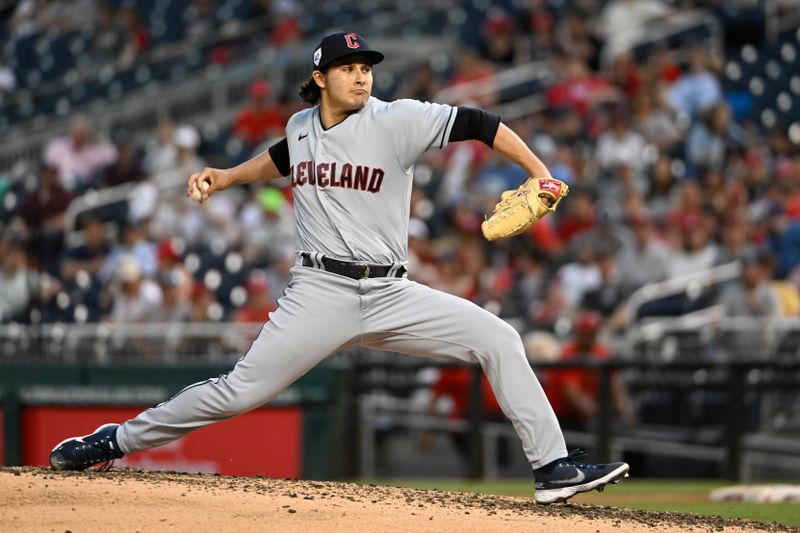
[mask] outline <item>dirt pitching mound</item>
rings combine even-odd
[[[721,531],[791,531],[784,526],[682,514],[638,511],[593,505],[571,504],[536,506],[532,499],[343,483],[154,472],[124,469],[107,472],[60,473],[41,468],[0,468],[0,531],[28,532],[101,531],[132,532],[192,531],[371,532],[385,531],[442,532],[492,531],[496,532],[551,531],[566,531],[570,533]]]

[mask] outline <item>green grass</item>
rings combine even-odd
[[[618,506],[639,509],[657,511],[667,511],[685,513],[693,513],[705,515],[716,515],[727,518],[739,518],[760,521],[769,523],[776,522],[788,525],[800,525],[800,504],[794,503],[778,503],[766,504],[739,502],[715,502],[684,504],[680,503],[651,503],[636,502],[623,504]]]
[[[601,494],[595,492],[576,497],[575,501],[587,503],[616,506],[636,509],[717,515],[728,518],[738,518],[800,526],[800,503],[782,503],[764,504],[737,502],[712,502],[707,499],[712,489],[729,485],[729,483],[716,481],[676,481],[626,480],[618,485],[611,487]],[[400,479],[396,480],[382,480],[377,483],[386,485],[452,491],[473,492],[502,495],[529,497],[533,494],[532,481],[477,481],[413,479]]]

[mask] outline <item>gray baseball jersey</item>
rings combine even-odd
[[[318,106],[298,112],[289,121],[286,128],[297,222],[299,251],[318,252],[333,258],[382,264],[401,263],[406,260],[408,235],[409,210],[414,164],[421,154],[428,149],[446,147],[456,113],[452,106],[408,100],[400,100],[389,103],[371,97],[365,107],[328,129],[322,127]]]
[[[365,107],[329,129],[322,128],[318,106],[293,115],[286,130],[298,230],[298,251],[312,253],[316,259],[307,267],[301,260],[292,268],[290,285],[249,350],[228,374],[189,386],[176,396],[122,424],[117,433],[119,448],[129,453],[169,443],[196,429],[263,405],[327,356],[355,345],[420,356],[442,357],[481,364],[501,407],[512,422],[531,466],[536,468],[566,455],[566,447],[555,415],[528,362],[519,334],[507,323],[473,303],[396,275],[406,258],[409,209],[414,163],[426,149],[445,147],[457,112],[450,106],[404,100],[388,103],[371,98]],[[320,255],[344,261],[358,261],[393,266],[385,277],[353,278],[326,271]]]

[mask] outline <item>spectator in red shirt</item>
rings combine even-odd
[[[19,213],[31,228],[47,232],[62,232],[64,227],[64,213],[73,198],[73,194],[66,190],[60,183],[57,165],[43,161],[40,173],[40,186],[22,200],[19,209]]]
[[[191,301],[195,283],[189,270],[184,264],[181,257],[180,247],[174,240],[163,240],[159,245],[157,250],[158,270],[158,277],[164,279],[167,275],[169,278],[169,285],[178,300],[187,302]]]
[[[523,19],[525,27],[525,33],[531,36],[531,55],[540,56],[551,51],[555,45],[554,39],[555,17],[546,4],[545,0],[529,0],[524,10]]]
[[[141,53],[150,47],[152,39],[147,29],[141,22],[139,18],[138,13],[134,5],[124,5],[120,10],[121,25],[124,29],[126,42],[121,55],[120,62],[126,66],[131,65]]]
[[[563,429],[586,429],[588,424],[599,412],[599,395],[600,383],[598,371],[591,369],[574,368],[554,370],[550,373],[547,383],[547,395]],[[603,361],[611,358],[612,354],[611,349],[597,340],[597,335],[604,319],[599,313],[584,311],[577,317],[575,339],[563,346],[560,361]],[[611,388],[614,404],[623,420],[628,425],[632,424],[633,418],[628,397],[618,374],[614,373],[611,380]]]
[[[612,102],[618,99],[617,90],[606,80],[600,76],[592,73],[589,69],[584,60],[578,57],[570,57],[565,62],[566,78],[550,87],[547,92],[547,103],[552,107],[568,107],[576,110],[581,113],[585,113],[598,104],[605,102]]]
[[[270,45],[278,49],[290,46],[291,44],[299,41],[302,36],[302,31],[300,26],[299,9],[297,5],[293,2],[273,2],[275,8],[270,8],[270,14],[276,22],[269,35],[269,41]]]
[[[488,85],[493,83],[495,75],[494,67],[488,62],[484,60],[472,49],[465,49],[460,56],[455,71],[449,81],[449,87],[453,88],[462,86],[456,96],[456,100],[460,103],[469,102],[480,107],[487,107],[493,105],[497,102],[498,95],[495,90],[486,91],[485,87],[477,91],[469,85],[473,82],[482,82]]]
[[[65,219],[65,212],[73,198],[73,194],[66,190],[60,183],[57,166],[44,161],[41,171],[41,182],[38,188],[22,199],[17,212],[31,229],[33,234],[32,248],[37,251],[36,255],[39,259],[41,266],[50,273],[55,275],[60,267],[61,255],[63,248],[63,234]]]
[[[281,136],[286,123],[285,118],[279,106],[274,104],[271,97],[271,88],[267,81],[257,80],[250,85],[249,90],[250,102],[245,108],[241,110],[235,120],[234,129],[234,135],[249,145],[251,148],[274,136]]]
[[[531,226],[527,234],[533,244],[542,252],[550,257],[559,257],[563,252],[563,244],[555,227],[551,218],[546,218]]]
[[[430,409],[432,414],[436,412],[436,407],[439,400],[445,398],[450,402],[451,407],[447,413],[447,417],[452,420],[464,420],[469,418],[470,396],[474,369],[467,367],[440,368],[440,374],[431,391]],[[483,417],[485,421],[506,421],[485,374],[481,374],[482,404]],[[462,458],[466,460],[469,456],[470,445],[469,434],[465,432],[450,432],[452,441]],[[502,439],[497,448],[497,460],[500,465],[505,464],[509,461],[508,450],[508,443],[506,439]],[[424,431],[420,436],[418,445],[422,448],[427,448],[431,446],[434,434],[430,431]]]
[[[207,322],[218,321],[220,318],[215,310],[220,307],[213,292],[209,291],[203,283],[199,281],[195,281],[191,295],[191,308],[189,318],[189,322]],[[190,353],[204,353],[198,350]],[[207,340],[203,338],[203,343]]]
[[[558,237],[565,243],[569,243],[572,238],[579,233],[595,227],[596,221],[594,202],[593,196],[591,192],[584,188],[576,188],[571,191],[570,202],[567,206],[567,210],[559,221],[557,228]]]
[[[519,39],[517,33],[515,21],[502,8],[490,8],[487,12],[487,18],[482,29],[483,38],[480,45],[480,49],[482,56],[494,64],[505,67],[509,67],[519,62],[520,56],[518,43]]]
[[[452,408],[447,414],[448,418],[458,420],[468,418],[469,397],[473,374],[472,368],[467,367],[441,368],[438,380],[433,387],[431,401],[433,403],[446,396],[452,403]],[[493,393],[489,382],[485,375],[482,375],[482,407],[484,415],[489,418],[498,419],[503,417],[502,411]]]
[[[676,207],[668,213],[665,221],[668,226],[683,227],[687,225],[696,225],[698,220],[703,220],[705,214],[704,201],[704,196],[702,188],[698,182],[693,180],[686,180],[680,184],[679,191],[679,198]]]
[[[615,58],[611,68],[610,76],[613,83],[623,91],[627,97],[632,98],[636,97],[639,93],[643,86],[644,81],[643,77],[630,52],[623,52]]]
[[[247,295],[247,299],[244,305],[235,313],[235,322],[267,322],[269,319],[269,314],[277,308],[275,304],[269,297],[269,286],[265,274],[261,271],[252,271],[249,276],[246,283]]]

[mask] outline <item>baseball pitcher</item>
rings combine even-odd
[[[169,400],[121,424],[106,424],[90,435],[69,439],[55,446],[49,459],[53,469],[82,470],[94,465],[108,468],[113,459],[171,442],[199,428],[262,406],[326,357],[354,345],[426,357],[445,357],[482,365],[504,414],[512,421],[534,473],[536,502],[546,504],[565,500],[579,492],[603,488],[627,475],[627,463],[587,464],[566,449],[558,421],[529,364],[519,334],[501,319],[468,301],[408,280],[406,269],[409,210],[415,162],[426,150],[442,149],[452,142],[477,139],[524,168],[531,177],[517,190],[504,192],[491,217],[482,226],[483,235],[490,240],[518,235],[543,216],[554,210],[568,192],[567,185],[551,177],[547,168],[499,118],[482,110],[406,100],[384,102],[372,97],[373,69],[384,57],[356,33],[335,33],[324,37],[312,53],[312,73],[299,94],[311,106],[290,117],[284,139],[254,158],[232,169],[207,168],[188,179],[187,194],[203,202],[217,192],[240,184],[291,176],[297,227],[297,258],[287,290],[249,350],[228,373],[187,387]]]

